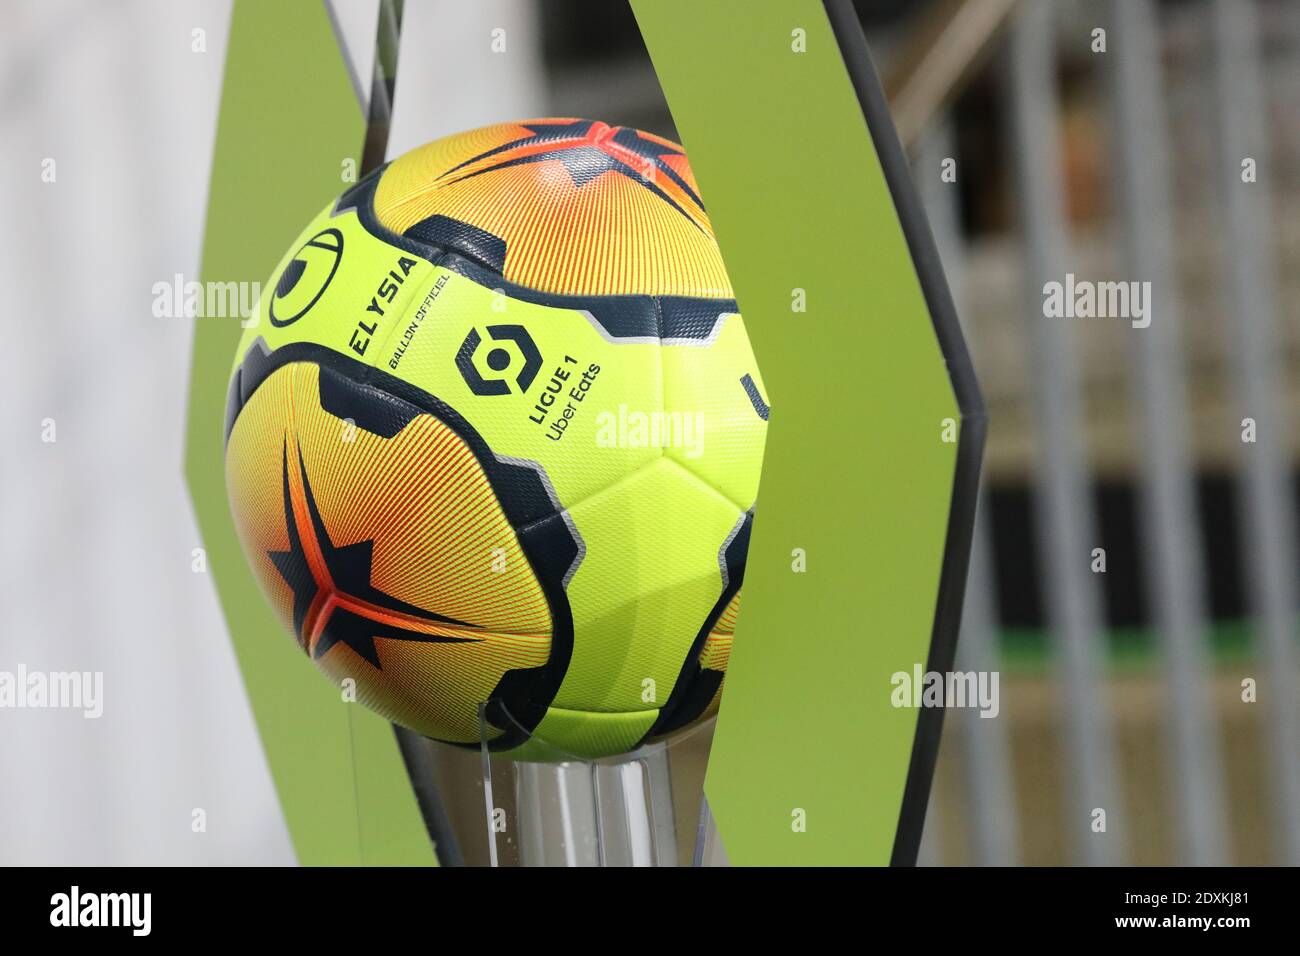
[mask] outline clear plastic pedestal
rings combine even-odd
[[[492,866],[708,866],[727,865],[702,788],[714,720],[628,754],[596,760],[577,760],[555,750],[552,762],[511,761],[490,753],[484,738],[478,750],[437,743],[399,729],[399,738],[421,807],[443,864]]]

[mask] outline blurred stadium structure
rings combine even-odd
[[[965,109],[961,97],[927,129],[915,167],[957,296],[991,413],[988,476],[959,654],[969,667],[1007,666],[1006,720],[983,721],[959,711],[930,819],[930,859],[1010,863],[1300,863],[1300,700],[1297,696],[1300,562],[1296,501],[1300,340],[1294,219],[1300,121],[1300,7],[1238,0],[1158,4],[1145,0],[1114,0],[1105,4],[1021,4],[991,45],[981,105]],[[1151,324],[1043,317],[1043,285],[1067,275],[1151,282]],[[1020,675],[996,635],[1027,604],[1007,592],[1035,588],[1052,668],[1043,676]],[[937,179],[939,163],[950,155],[967,168],[964,209]],[[971,194],[986,204],[1002,192],[1007,229],[980,229]],[[966,165],[967,150],[1002,155],[997,168]],[[1085,825],[1096,806],[1109,811],[1105,838]],[[1242,680],[1258,681],[1259,704],[1242,703]],[[1105,574],[1093,574],[1089,558],[1094,548],[1106,548]],[[1258,425],[1258,442],[1240,440],[1246,417]],[[1243,181],[1247,159],[1260,171],[1254,182]]]
[[[1300,863],[1297,483],[1300,431],[1300,5],[1291,0],[940,0],[857,3],[907,142],[991,412],[985,489],[959,655],[963,667],[1002,671],[1000,717],[950,714],[922,857],[927,863]],[[101,4],[21,0],[0,13],[0,170],[13,186],[0,236],[0,272],[11,295],[7,332],[11,350],[3,407],[0,666],[105,672],[105,715],[5,710],[0,780],[0,863],[289,863],[293,860],[209,580],[191,568],[197,537],[179,476],[190,321],[153,316],[153,284],[196,274],[230,4],[227,0]],[[629,10],[601,0],[406,0],[390,156],[442,134],[509,116],[590,115],[675,135]],[[1044,318],[1042,286],[1069,273],[1082,279],[1151,281],[1155,314],[1148,329],[1117,320]],[[357,73],[368,76],[376,1],[333,4]],[[1242,679],[1259,681],[1259,703],[1242,704]],[[1094,807],[1107,809],[1107,834],[1089,830]],[[1258,442],[1241,442],[1242,418],[1257,421]],[[506,54],[490,52],[491,31],[505,29]],[[207,833],[192,832],[192,809],[206,809]],[[57,421],[57,442],[40,442],[44,419]],[[1095,547],[1106,549],[1106,573],[1090,571]],[[41,182],[44,159],[57,160],[57,181]],[[1256,160],[1257,182],[1242,182],[1244,158]],[[1106,30],[1106,52],[1094,52],[1094,29]],[[938,174],[954,158],[956,183]]]

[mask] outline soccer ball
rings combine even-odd
[[[315,665],[337,683],[352,679],[359,701],[398,724],[440,741],[491,748],[518,759],[592,758],[620,753],[709,717],[718,706],[735,623],[768,417],[766,394],[692,173],[681,147],[652,134],[575,118],[496,124],[415,148],[353,186],[309,224],[277,267],[241,340],[229,383],[226,459],[227,492],[242,546],[269,600]]]

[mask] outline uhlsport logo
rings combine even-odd
[[[285,327],[303,317],[316,303],[329,285],[337,271],[342,255],[344,242],[342,233],[338,229],[330,228],[318,233],[302,245],[285,268],[278,281],[268,307],[268,314],[271,324],[276,327]]]
[[[525,327],[517,325],[493,325],[486,328],[490,346],[480,360],[480,347],[485,343],[477,328],[471,329],[462,343],[455,358],[455,364],[471,391],[481,396],[510,394],[509,380],[513,378],[520,393],[526,392],[536,377],[542,363],[541,354]],[[509,343],[512,348],[492,343]],[[485,375],[486,370],[492,377]]]

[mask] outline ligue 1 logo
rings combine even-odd
[[[510,394],[508,378],[513,376],[520,393],[525,393],[534,380],[542,364],[542,356],[525,327],[517,325],[494,325],[486,327],[488,335],[494,342],[510,342],[515,345],[522,363],[516,374],[510,375],[511,366],[515,363],[515,357],[510,350],[499,345],[491,347],[487,352],[484,361],[487,369],[503,377],[486,378],[476,364],[476,358],[483,341],[477,329],[471,329],[462,343],[455,358],[456,367],[473,393],[482,396]]]

